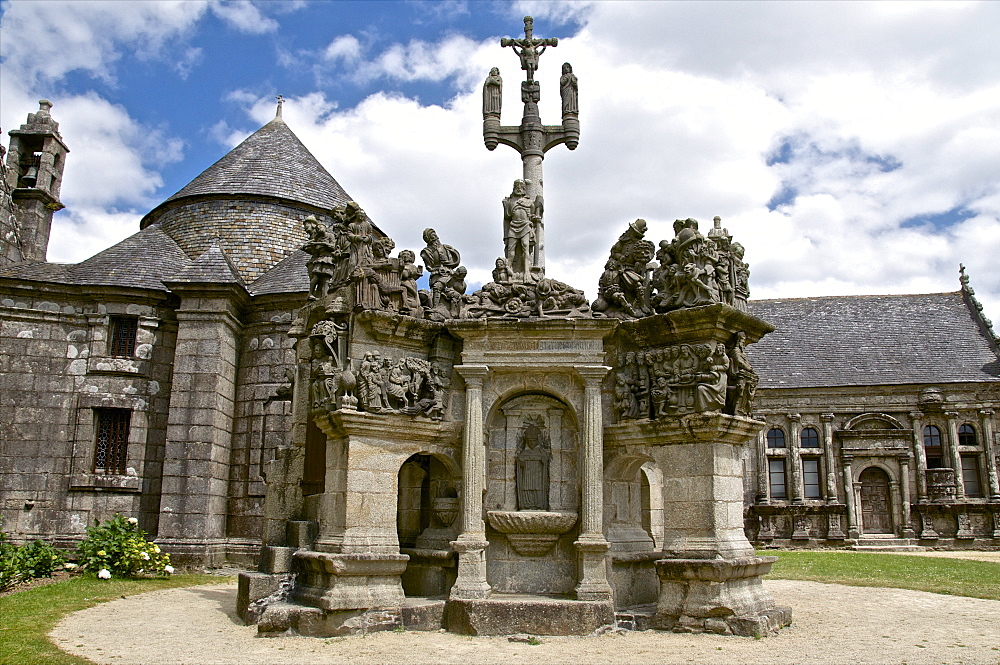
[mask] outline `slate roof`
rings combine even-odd
[[[187,267],[191,262],[177,244],[156,226],[143,230],[86,260],[77,264],[36,263],[12,267],[0,272],[0,276],[29,281],[53,282],[66,284],[142,288],[163,291],[168,290],[163,282]]]
[[[204,253],[177,273],[168,277],[167,282],[178,282],[208,284],[237,284],[245,288],[245,284],[234,264],[217,243],[213,243]]]
[[[327,209],[348,203],[351,199],[335,179],[324,168],[281,118],[275,118],[255,132],[175,194],[167,199],[144,217],[141,225],[145,227],[154,221],[154,213],[169,203],[189,196],[231,194],[268,196],[300,202]]]
[[[295,250],[250,285],[250,290],[253,295],[263,295],[287,293],[301,293],[309,291],[309,278],[306,263],[309,258],[308,254],[301,250]]]
[[[752,314],[775,325],[777,330],[747,348],[749,359],[761,377],[759,388],[790,388],[1000,381],[1000,361],[960,292],[935,294],[875,296],[844,296],[750,301],[749,308]]]

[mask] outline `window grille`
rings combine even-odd
[[[808,499],[817,499],[821,498],[820,482],[819,459],[802,459],[803,479],[803,485],[804,497]]]
[[[785,461],[782,459],[772,459],[768,461],[770,493],[771,498],[778,499],[785,499],[787,496],[786,490],[785,469]]]
[[[112,357],[130,357],[134,355],[135,350],[138,322],[136,318],[132,317],[111,317],[111,328],[109,344],[109,355]]]
[[[772,428],[767,433],[767,448],[786,448],[784,431],[778,428]]]
[[[96,439],[94,465],[94,472],[98,474],[115,475],[124,475],[126,471],[128,438],[129,438],[131,410],[123,409],[95,409],[96,431]]]
[[[819,448],[820,446],[819,436],[817,430],[811,427],[807,427],[802,430],[800,437],[801,447],[806,448]]]

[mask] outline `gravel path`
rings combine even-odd
[[[103,604],[67,616],[49,636],[62,649],[100,663],[182,664],[377,663],[501,663],[505,665],[549,663],[673,663],[778,665],[795,663],[826,664],[1000,664],[1000,602],[895,589],[879,589],[795,581],[765,580],[778,603],[792,606],[794,623],[777,636],[763,639],[665,633],[652,631],[585,637],[542,637],[540,646],[509,642],[504,638],[466,637],[440,632],[392,632],[328,639],[298,637],[268,639],[256,638],[256,628],[244,626],[235,615],[236,584],[224,584],[153,592]]]

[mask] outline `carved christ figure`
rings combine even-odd
[[[498,67],[493,67],[490,72],[484,83],[483,90],[483,115],[494,115],[498,116],[501,114],[502,96],[502,80]]]
[[[521,69],[527,72],[526,81],[534,81],[534,73],[538,67],[538,60],[548,46],[557,46],[559,40],[555,38],[545,39],[534,38],[532,34],[533,28],[533,20],[532,16],[525,16],[524,21],[524,28],[525,38],[521,39],[501,38],[501,47],[510,46],[521,61]]]

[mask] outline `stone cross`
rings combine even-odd
[[[281,119],[282,115],[282,108],[284,100],[283,96],[279,94],[276,98],[277,102],[277,106],[276,117]]]
[[[523,267],[524,276],[533,281],[544,277],[544,228],[541,217],[543,207],[543,190],[542,163],[545,151],[564,143],[571,151],[577,147],[579,139],[578,105],[576,99],[576,79],[569,64],[564,65],[565,92],[561,125],[543,125],[539,113],[540,85],[534,78],[540,57],[547,47],[559,45],[557,38],[541,39],[533,36],[533,18],[527,15],[524,19],[524,39],[502,38],[501,47],[510,47],[519,56],[521,67],[526,73],[526,78],[521,84],[521,96],[524,107],[520,126],[500,126],[500,91],[502,83],[497,67],[492,70],[484,85],[483,124],[484,141],[488,150],[494,150],[499,143],[512,147],[522,156],[523,180],[527,188],[526,197],[533,201],[537,219],[533,219],[531,265]],[[573,77],[567,80],[567,72]]]

